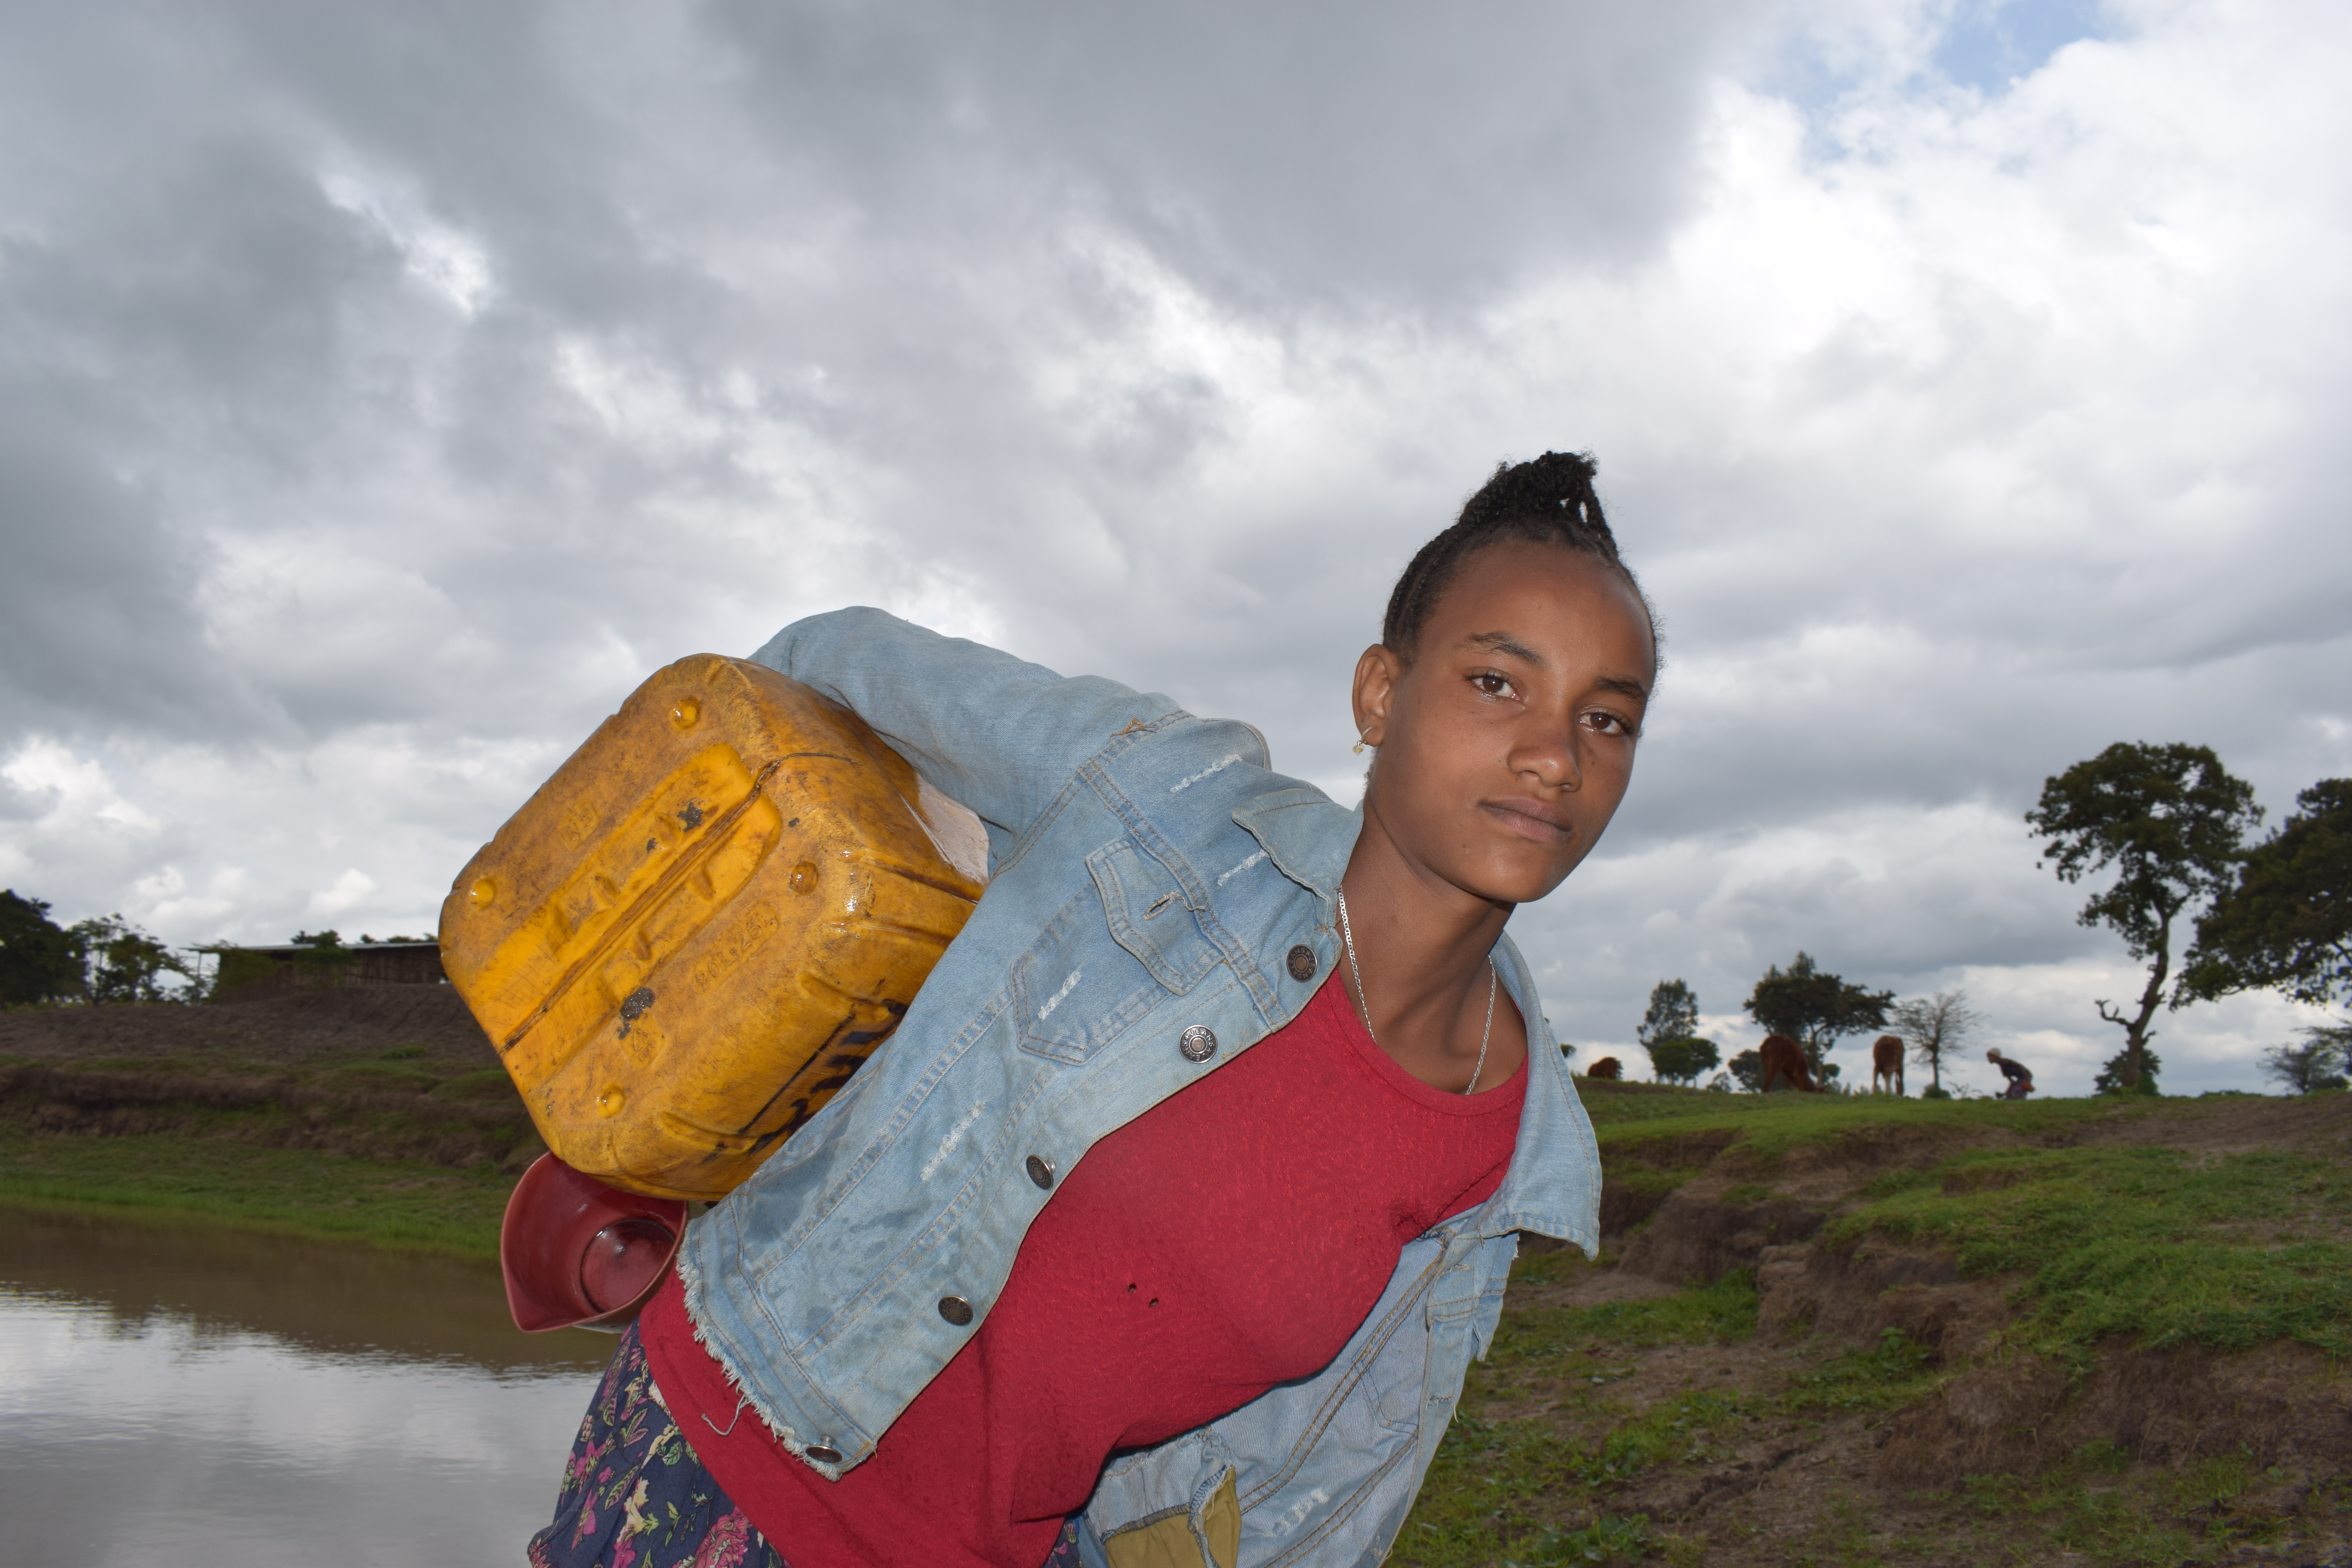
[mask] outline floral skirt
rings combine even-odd
[[[654,1391],[654,1380],[634,1325],[624,1334],[587,1412],[565,1468],[553,1521],[529,1542],[530,1568],[791,1568],[787,1559],[757,1530],[698,1460]],[[1066,1525],[1043,1568],[1078,1568],[1075,1530]]]

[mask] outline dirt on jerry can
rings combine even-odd
[[[439,937],[446,971],[498,1049],[550,1150],[573,1168],[625,1191],[672,1198],[713,1200],[732,1189],[824,1104],[893,1028],[983,890],[987,840],[976,816],[929,786],[854,713],[774,671],[747,661],[704,654],[667,666],[637,689],[466,866],[443,908]]]

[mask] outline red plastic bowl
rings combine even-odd
[[[648,1197],[621,1191],[588,1176],[548,1153],[527,1169],[509,1198],[500,1227],[500,1262],[510,1314],[520,1331],[536,1333],[573,1326],[618,1333],[633,1321],[660,1284],[683,1241],[687,1207],[683,1201]]]

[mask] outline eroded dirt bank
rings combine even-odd
[[[489,1044],[451,986],[389,985],[276,992],[233,1004],[20,1009],[0,1013],[0,1126],[35,1133],[98,1136],[158,1134],[221,1139],[259,1147],[312,1150],[379,1161],[418,1161],[463,1170],[493,1163],[518,1169],[543,1149]]]
[[[2107,1107],[2086,1101],[1974,1123],[1968,1108],[1761,1107],[1748,1125],[1688,1128],[1645,1085],[1587,1090],[1605,1140],[1607,1244],[1600,1264],[1536,1241],[1525,1251],[1494,1352],[1465,1391],[1464,1416],[1395,1558],[1412,1563],[1656,1561],[1734,1564],[2060,1563],[2352,1564],[2352,1398],[2329,1272],[2352,1226],[2352,1096],[2292,1102],[2247,1097]],[[2150,1268],[2210,1303],[2181,1302],[2154,1334],[2116,1331],[2096,1313],[2135,1300],[2132,1270]],[[2063,1247],[2048,1231],[2095,1231],[2103,1214],[2130,1241]],[[1985,1268],[2008,1245],[2021,1266]]]

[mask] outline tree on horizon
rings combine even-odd
[[[1930,1094],[1939,1097],[1944,1093],[1939,1072],[1945,1060],[1958,1052],[1983,1021],[1980,1015],[1969,1005],[1964,986],[1902,1003],[1892,1011],[1895,1028],[1906,1037],[1915,1063],[1931,1068]]]
[[[0,891],[0,1005],[25,1005],[74,998],[79,994],[83,977],[82,958],[70,933],[49,918],[51,907],[46,900],[26,898],[11,889]]]
[[[1895,999],[1893,991],[1872,991],[1820,969],[1811,956],[1801,950],[1785,973],[1774,964],[1756,984],[1745,1008],[1767,1031],[1795,1038],[1805,1051],[1809,1068],[1817,1079],[1827,1080],[1839,1077],[1839,1068],[1825,1061],[1825,1054],[1843,1037],[1886,1026],[1888,1010]]]
[[[2223,889],[2198,921],[2194,943],[2185,957],[2172,1007],[2253,989],[2275,989],[2305,1005],[2352,1005],[2352,779],[2323,780],[2297,794],[2297,809],[2273,837],[2245,853],[2234,884]]]
[[[2155,1067],[2147,1048],[2148,1025],[2164,998],[2176,929],[2189,910],[2225,893],[2243,856],[2242,837],[2263,816],[2251,785],[2231,775],[2208,746],[2119,742],[2046,780],[2037,805],[2024,815],[2031,832],[2045,840],[2041,861],[2069,885],[2114,867],[2115,882],[2085,901],[2076,918],[2084,927],[2106,926],[2123,938],[2128,954],[2147,963],[2148,978],[2135,1012],[2126,1013],[2103,997],[2095,1002],[2100,1017],[2125,1029],[2126,1046],[2114,1075],[2115,1087],[2133,1090]]]
[[[2330,1089],[2342,1089],[2347,1086],[2347,1073],[2352,1073],[2352,1025],[2307,1026],[2297,1031],[2305,1037],[2301,1045],[2273,1047],[2264,1052],[2261,1064],[2263,1072],[2295,1095],[2305,1095]]]

